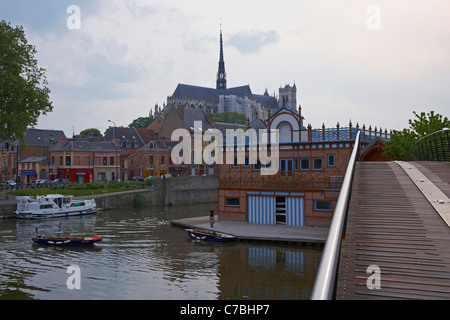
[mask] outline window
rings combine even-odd
[[[66,156],[66,166],[71,166],[71,157],[70,156]]]
[[[244,160],[244,167],[248,168],[249,166],[249,157],[245,157]]]
[[[322,170],[323,168],[323,159],[321,158],[314,158],[313,161],[313,170]]]
[[[165,156],[161,156],[161,164],[165,164]]]
[[[107,165],[107,157],[103,157],[103,165]]]
[[[231,167],[236,168],[238,167],[238,158],[236,157],[234,157],[233,162],[233,166]]]
[[[114,165],[114,157],[110,157],[110,165]]]
[[[332,206],[331,201],[323,201],[315,200],[314,203],[314,210],[319,211],[332,211]]]
[[[260,160],[258,158],[258,161],[257,159],[253,165],[253,170],[258,171],[260,171],[262,166],[262,164]]]
[[[310,159],[300,159],[300,170],[310,170]]]
[[[240,205],[240,199],[238,198],[226,198],[226,206],[237,207],[241,206]]]
[[[292,176],[293,174],[293,159],[280,159],[280,166],[281,176]]]
[[[150,156],[150,164],[153,164],[154,163],[153,156]]]
[[[328,167],[335,167],[335,155],[329,155],[327,156],[328,158]]]

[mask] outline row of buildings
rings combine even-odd
[[[294,109],[285,105],[280,107],[273,113],[269,112],[266,122],[256,118],[244,125],[214,122],[211,114],[179,105],[177,109],[172,107],[164,116],[159,116],[145,129],[113,127],[103,138],[67,138],[62,130],[28,129],[23,145],[7,141],[1,141],[0,172],[1,181],[12,180],[25,184],[40,179],[67,179],[73,183],[101,182],[116,180],[126,181],[134,177],[160,176],[164,174],[181,175],[218,175],[219,218],[268,224],[277,223],[299,226],[309,225],[326,226],[330,222],[353,147],[357,131],[361,131],[361,160],[366,161],[386,160],[382,154],[382,149],[390,135],[386,130],[350,124],[344,128],[338,124],[334,127],[313,129],[311,125],[305,126],[301,107]],[[172,154],[173,149],[180,144],[180,140],[173,140],[172,134],[179,128],[189,133],[189,142],[194,146],[195,128],[200,122],[202,136],[214,129],[225,137],[228,129],[232,132],[264,129],[268,131],[278,129],[278,170],[275,174],[261,175],[262,162],[258,158],[250,160],[250,152],[254,146],[250,141],[228,144],[225,138],[216,146],[216,152],[232,151],[235,160],[241,150],[244,154],[244,161],[227,163],[225,157],[221,163],[175,163]],[[191,150],[190,160],[194,160],[194,150]],[[202,142],[202,150],[209,143]]]
[[[137,176],[144,177],[165,175],[218,175],[218,213],[220,219],[245,221],[264,224],[283,224],[295,226],[329,226],[357,133],[361,131],[361,160],[366,161],[388,160],[382,155],[382,149],[390,135],[386,130],[351,124],[340,126],[313,128],[309,125],[305,126],[302,108],[297,102],[297,87],[289,85],[279,88],[278,95],[254,94],[248,85],[228,89],[223,52],[222,31],[220,37],[220,54],[216,88],[210,88],[179,84],[162,108],[157,107],[150,115],[155,119],[148,127],[143,129],[114,127],[102,138],[67,138],[62,131],[29,129],[23,145],[9,141],[0,141],[0,181],[13,180],[28,184],[38,179],[66,179],[74,183],[100,182],[115,180],[125,181]],[[203,152],[210,146],[211,139],[198,140],[198,136],[207,137],[213,131],[220,138],[211,154],[224,156],[221,162],[197,161],[195,148],[187,148],[182,151],[183,162],[173,158],[173,152],[182,139],[189,147],[200,147]],[[248,120],[246,125],[213,122],[213,113],[233,111],[245,114]],[[262,174],[268,164],[267,159],[260,158],[261,144],[265,138],[269,154],[277,147],[277,157],[268,161],[279,169],[272,174]],[[252,129],[258,134],[257,140],[231,141],[226,139],[227,130],[234,132],[248,132]],[[278,144],[273,143],[270,133],[264,138],[260,130],[277,132]],[[187,133],[181,138],[173,133],[180,129]],[[231,154],[231,162],[224,158]]]

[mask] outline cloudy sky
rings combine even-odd
[[[219,29],[222,22],[228,87],[249,85],[254,93],[277,93],[280,86],[296,84],[298,92],[297,99],[302,106],[306,122],[317,128],[324,123],[328,126],[347,125],[349,121],[391,129],[404,129],[415,111],[435,111],[450,118],[450,2],[446,0],[419,1],[415,0],[281,0],[275,1],[261,0],[229,1],[201,0],[1,0],[0,5],[0,19],[24,26],[28,40],[37,47],[39,64],[46,68],[54,111],[40,118],[37,128],[64,130],[67,136],[94,127],[104,132],[112,120],[119,126],[126,126],[138,117],[147,116],[157,103],[161,106],[174,91],[178,83],[214,87],[219,55]],[[71,5],[78,5],[79,13],[69,10]]]

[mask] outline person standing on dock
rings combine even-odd
[[[214,207],[212,207],[209,213],[210,221],[210,226],[213,227],[215,221],[214,214]]]

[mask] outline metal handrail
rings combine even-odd
[[[313,300],[331,300],[334,296],[337,271],[342,237],[344,230],[344,226],[346,219],[348,204],[351,192],[351,189],[355,164],[359,157],[360,145],[360,132],[358,132],[352,154],[348,165],[347,170],[334,213],[326,243],[324,247],[320,264],[317,274],[311,298]]]
[[[407,161],[450,161],[450,129],[445,128],[442,130],[440,130],[427,135],[428,136],[423,137],[414,144],[407,153],[404,160]],[[444,132],[446,135],[446,140],[444,143],[443,136]],[[437,141],[437,136],[439,136],[440,142],[438,145]],[[433,141],[431,141],[431,137],[435,137]],[[442,135],[438,135],[442,133]]]

